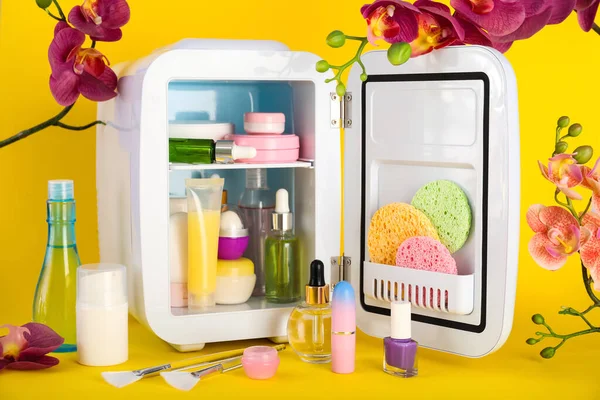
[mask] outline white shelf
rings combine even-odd
[[[414,307],[445,313],[467,315],[473,312],[474,296],[474,275],[454,275],[380,264],[364,262],[363,286],[365,295],[376,300],[387,302],[401,300],[410,301]]]
[[[279,310],[283,312],[291,313],[293,309],[299,302],[283,304],[278,304],[268,303],[264,297],[251,297],[246,303],[235,305],[218,305],[199,311],[192,311],[185,307],[171,307],[171,313],[175,316],[194,316],[208,314],[232,313],[249,312],[263,310]]]
[[[217,170],[244,169],[252,169],[263,168],[267,169],[282,168],[313,168],[313,162],[307,161],[298,161],[290,163],[267,163],[245,164],[241,163],[227,164],[196,164],[174,163],[170,163],[169,166],[170,171],[182,171]]]

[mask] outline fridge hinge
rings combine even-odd
[[[350,282],[351,264],[351,258],[347,256],[335,256],[330,258],[331,268],[331,287],[333,288],[338,282],[342,281],[346,281]]]
[[[334,92],[330,92],[331,108],[331,128],[350,128],[352,125],[351,111],[352,93],[348,92],[343,96],[342,96],[340,101],[340,96]]]

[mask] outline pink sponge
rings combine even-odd
[[[430,237],[424,236],[417,236],[406,239],[399,247],[396,256],[396,266],[406,267],[409,268],[456,275],[458,274],[456,263],[448,249],[440,242]]]

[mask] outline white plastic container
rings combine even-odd
[[[476,46],[448,47],[411,60],[399,68],[389,64],[384,50],[367,53],[362,58],[369,75],[367,81],[360,80],[361,67],[351,69],[346,94],[342,99],[336,94],[335,82],[323,82],[334,74],[315,72],[314,65],[321,57],[311,53],[290,51],[276,42],[192,40],[153,54],[130,65],[118,101],[99,103],[99,118],[116,123],[98,128],[97,153],[99,232],[101,259],[126,263],[132,280],[131,312],[161,338],[179,349],[200,348],[205,343],[286,336],[287,320],[294,305],[269,305],[264,299],[252,297],[244,304],[219,306],[197,313],[170,307],[168,187],[182,186],[185,178],[210,175],[214,169],[223,169],[230,198],[236,198],[243,186],[241,178],[249,168],[269,168],[268,175],[289,191],[297,223],[296,232],[301,244],[302,274],[306,283],[308,263],[315,258],[325,261],[327,282],[332,286],[342,278],[351,282],[357,297],[357,324],[362,331],[377,337],[389,336],[390,300],[402,300],[404,287],[420,294],[412,297],[413,338],[425,347],[470,357],[481,357],[501,348],[511,330],[515,298],[519,243],[520,158],[517,90],[515,77],[509,62],[494,49]],[[466,245],[455,254],[459,275],[445,275],[371,263],[365,242],[370,219],[377,208],[392,202],[409,202],[420,186],[437,179],[449,179],[462,186],[474,211],[472,232]],[[242,127],[245,112],[284,112],[287,131],[299,136],[299,160],[287,164],[168,165],[166,125],[179,112],[192,108]],[[345,210],[341,210],[340,128],[345,125]],[[340,215],[344,213],[345,257],[342,268],[329,262],[340,257]],[[170,90],[175,81],[184,89]]]
[[[169,230],[170,234],[169,243],[170,260],[171,304],[172,307],[187,307],[188,303],[187,288],[188,266],[188,226],[187,203],[187,198],[182,197],[178,198],[170,198],[170,209]]]
[[[235,133],[235,126],[231,123],[223,123],[221,122],[184,120],[182,121],[169,121],[169,138],[180,139],[211,139],[215,141],[223,139],[227,135]]]
[[[114,264],[90,264],[80,266],[77,270],[77,295],[76,314],[78,363],[89,366],[107,366],[120,364],[126,362],[128,358],[128,313],[126,268],[122,265]]]

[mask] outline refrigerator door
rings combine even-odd
[[[364,83],[360,79],[361,69],[355,66],[349,77],[348,90],[352,95],[351,113],[353,122],[345,132],[345,255],[351,258],[352,269],[351,278],[357,294],[359,328],[372,336],[384,337],[390,335],[389,301],[408,300],[413,304],[413,338],[426,347],[470,357],[483,356],[501,347],[511,330],[515,296],[519,238],[520,178],[519,132],[516,81],[512,69],[505,58],[495,50],[476,46],[460,46],[443,49],[411,60],[403,66],[395,67],[388,62],[384,51],[367,53],[363,58],[369,77]],[[465,245],[452,255],[457,263],[458,276],[371,262],[367,241],[372,217],[378,209],[391,203],[410,203],[417,190],[427,183],[438,180],[448,180],[457,184],[467,195],[472,215],[471,229]]]

